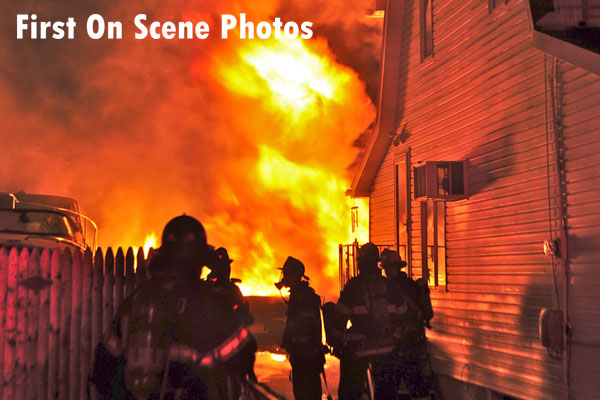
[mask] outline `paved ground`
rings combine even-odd
[[[283,355],[266,352],[258,352],[256,358],[255,371],[259,381],[265,383],[276,392],[284,396],[288,399],[293,399],[292,386],[289,377],[291,369],[288,361]],[[337,387],[339,379],[339,360],[327,354],[325,368],[329,390],[333,398],[337,400]],[[323,391],[325,394],[325,389],[323,384]]]

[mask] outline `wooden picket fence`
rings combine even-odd
[[[125,297],[133,291],[146,277],[146,260],[141,248],[136,255],[131,247],[125,252],[120,247],[115,253],[109,248],[104,255],[100,248],[93,256],[89,250],[84,253],[43,249],[0,248],[0,399],[12,400],[17,399],[86,399],[89,374],[94,350],[112,321],[114,313]]]

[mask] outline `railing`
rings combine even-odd
[[[358,274],[357,263],[357,259],[359,244],[355,239],[355,242],[351,244],[339,244],[339,286],[341,292],[345,285],[350,279]]]

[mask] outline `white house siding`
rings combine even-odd
[[[566,164],[567,213],[568,219],[570,275],[569,286],[569,316],[573,327],[571,344],[570,383],[572,399],[591,399],[600,396],[600,306],[600,77],[586,72],[565,62],[558,62],[559,103],[562,107],[562,134],[564,141]]]
[[[389,152],[381,168],[373,186],[374,189],[369,201],[370,231],[369,237],[370,241],[378,245],[395,245],[395,228],[394,224],[395,218],[395,190],[394,173],[393,154]]]
[[[559,272],[554,279],[552,258],[542,253],[543,240],[558,237],[558,189],[554,161],[551,94],[546,77],[551,71],[552,57],[530,46],[528,13],[524,1],[511,0],[489,15],[486,1],[476,0],[460,1],[434,0],[434,57],[423,62],[420,58],[418,1],[408,0],[403,42],[406,58],[399,71],[398,113],[399,127],[405,124],[409,135],[403,146],[410,146],[412,167],[419,161],[469,160],[469,199],[447,203],[447,287],[431,290],[435,310],[434,329],[428,332],[436,371],[460,380],[523,399],[552,399],[565,397],[562,361],[552,359],[539,343],[538,318],[541,308],[558,308],[562,292]],[[598,77],[559,61],[559,98],[566,152],[569,245],[570,249],[569,314],[573,324],[572,353],[570,364],[570,399],[597,398],[600,367],[592,361],[600,358],[600,237],[600,115],[600,82]],[[371,241],[383,244],[394,244],[394,156],[397,149],[392,145],[373,184],[371,196]],[[412,267],[419,274],[421,263],[419,203],[412,201]],[[555,267],[559,270],[561,260],[555,259]]]

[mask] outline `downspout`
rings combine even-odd
[[[567,216],[566,185],[564,159],[564,153],[561,144],[561,125],[559,111],[559,100],[557,94],[559,82],[558,79],[558,60],[553,56],[551,74],[546,78],[549,80],[550,96],[550,101],[552,109],[552,124],[554,136],[555,170],[558,186],[558,192],[557,194],[559,202],[558,213],[560,236],[560,252],[562,279],[562,289],[561,304],[563,321],[563,344],[562,348],[563,378],[566,388],[566,398],[570,399],[569,374],[570,357],[569,346],[569,337],[571,330],[568,313],[568,281],[569,277],[568,268],[568,249]]]

